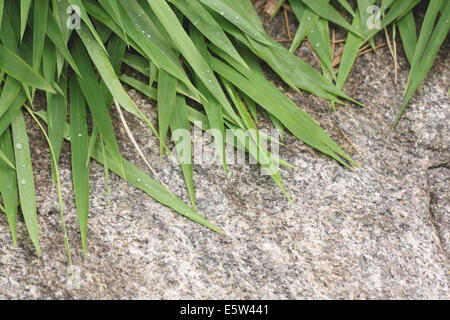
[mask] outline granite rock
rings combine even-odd
[[[447,92],[449,74],[448,41],[420,92],[412,101],[395,131],[390,128],[399,107],[408,73],[408,66],[402,54],[399,58],[398,84],[393,83],[393,61],[386,47],[359,58],[344,89],[347,93],[372,108],[365,109],[352,105],[340,107],[333,113],[327,102],[307,94],[291,91],[271,72],[268,77],[323,127],[360,164],[353,172],[306,146],[289,134],[280,152],[282,157],[301,170],[281,170],[287,189],[295,205],[289,203],[274,183],[254,165],[231,166],[228,179],[219,165],[195,166],[195,175],[198,209],[229,235],[223,237],[191,222],[158,203],[116,176],[111,176],[111,205],[106,201],[105,183],[102,166],[94,163],[91,170],[91,211],[89,219],[89,249],[85,262],[82,257],[71,182],[69,145],[65,144],[60,164],[67,225],[75,266],[75,282],[71,281],[62,235],[56,189],[51,183],[49,153],[35,125],[29,124],[36,179],[41,241],[43,258],[37,257],[20,221],[18,229],[19,246],[13,248],[5,216],[0,216],[0,299],[11,299],[318,299],[449,299],[449,181],[450,111]],[[167,159],[159,165],[158,142],[144,124],[131,117],[126,118],[138,142],[162,179],[176,195],[189,201],[180,169]],[[145,170],[145,166],[136,155],[121,126],[116,125],[120,147],[124,156]],[[155,104],[130,89],[132,97],[148,116],[155,120]],[[282,21],[277,17],[270,31],[273,36],[283,38]],[[306,45],[296,53],[314,59]],[[262,124],[268,126],[267,118],[261,116]]]

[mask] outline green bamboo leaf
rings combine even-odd
[[[33,36],[33,54],[32,65],[35,70],[39,72],[42,60],[43,53],[44,49],[44,43],[46,31],[48,11],[49,5],[49,0],[34,0],[34,13]]]
[[[281,121],[278,120],[274,114],[268,113],[268,115],[272,122],[275,127],[279,132],[281,140],[285,139],[284,138],[284,127]],[[242,95],[244,100],[249,108],[250,112],[255,120],[256,124],[257,123],[257,119],[256,110],[251,110],[256,108],[256,105],[254,101],[245,94],[246,93],[241,92],[241,96]],[[249,60],[249,64],[251,67],[252,72],[257,72],[260,76],[264,77],[264,73],[258,61],[254,60]]]
[[[49,139],[52,146],[57,164],[59,161],[62,149],[64,128],[67,115],[67,102],[66,97],[67,84],[66,75],[64,74],[60,79],[58,85],[62,90],[64,95],[57,94],[53,95],[46,92],[47,104],[47,111],[49,119],[48,132]],[[44,73],[44,78],[49,82],[54,81],[56,74],[56,55],[55,48],[47,42],[44,51],[43,67]],[[52,163],[52,172],[53,182],[56,182],[56,168]]]
[[[89,195],[90,191],[89,178],[89,168],[85,166],[88,156],[88,133],[86,115],[86,107],[84,98],[80,88],[75,79],[72,79],[70,86],[70,95],[71,99],[70,108],[70,133],[72,165],[72,176],[74,188],[75,199],[79,224],[80,229],[84,256],[86,256],[87,248],[87,225],[89,209]]]
[[[102,79],[112,95],[125,110],[135,115],[145,121],[145,122],[151,129],[156,134],[156,130],[151,122],[135,104],[123,88],[116,74],[114,69],[105,53],[101,49],[97,43],[93,39],[91,35],[82,27],[77,31],[92,60],[97,68]],[[90,73],[92,73],[91,69]]]
[[[294,0],[289,0],[291,6],[296,17],[299,22],[299,27],[297,30],[289,50],[291,52],[297,50],[301,43],[305,38],[311,31],[317,23],[319,21],[320,17],[303,4],[302,2]]]
[[[405,94],[404,99],[399,112],[394,122],[394,126],[397,124],[407,105],[414,95],[423,80],[424,80],[432,66],[435,59],[440,48],[447,36],[450,28],[450,2],[447,2],[444,11],[443,11],[439,20],[423,53],[423,56],[415,69],[411,70],[410,81]]]
[[[143,10],[151,21],[156,29],[158,34],[163,38],[157,39],[159,43],[162,41],[171,48],[174,52],[175,57],[178,57],[178,53],[176,51],[176,46],[170,36],[168,32],[158,18],[153,10],[149,4],[147,0],[132,0],[134,1],[138,1]],[[174,10],[175,15],[178,22],[184,24],[184,17],[183,13],[178,10]]]
[[[124,7],[121,11],[123,22],[130,39],[135,42],[130,41],[131,45],[159,68],[163,69],[185,84],[198,98],[198,93],[196,89],[190,81],[180,63],[175,53],[171,48],[169,43],[163,37],[154,24],[136,0],[129,0],[120,4]],[[98,1],[107,9],[110,5],[109,1],[103,0]],[[122,103],[119,103],[125,108],[128,107]],[[116,29],[116,33],[120,36]]]
[[[336,100],[335,96],[322,88],[324,85],[328,90],[336,92],[341,95],[344,95],[334,88],[328,80],[311,66],[291,54],[283,47],[270,49],[272,48],[259,46],[259,44],[250,39],[249,48],[254,45],[253,52],[264,59],[282,78],[288,84],[295,89],[300,88],[315,94],[328,100]],[[209,45],[210,49],[217,55],[226,61],[248,78],[251,77],[250,73],[237,67],[233,61],[229,59],[228,55],[213,45]],[[239,49],[251,69],[260,68],[256,62],[256,56],[240,44]],[[263,75],[260,71],[258,75]]]
[[[442,0],[431,0],[426,13],[419,36],[411,65],[411,69],[406,88],[408,89],[409,85],[412,80],[419,63],[425,51],[428,47],[427,44],[429,43],[437,17],[440,8],[442,4]]]
[[[2,197],[4,206],[3,210],[6,214],[12,237],[14,246],[16,246],[17,240],[16,223],[17,225],[18,197],[18,191],[16,174],[15,169],[15,165],[14,150],[9,129],[0,136],[0,153],[5,155],[0,157],[0,176],[2,177],[0,181],[0,193]]]
[[[135,70],[138,71],[147,77],[150,73],[150,66],[147,60],[141,56],[128,52],[126,52],[124,56],[123,62]],[[157,81],[157,79],[154,80]]]
[[[196,210],[195,192],[193,174],[193,165],[191,141],[190,130],[190,124],[189,124],[187,107],[183,96],[177,95],[176,98],[176,104],[173,116],[170,122],[170,126],[172,134],[172,138],[175,144],[186,184],[193,210]]]
[[[118,0],[110,0],[111,7],[114,13],[119,25],[121,28],[126,38],[126,33],[125,28],[123,23],[122,18],[120,11],[121,10],[117,1]],[[126,41],[128,44],[127,38]]]
[[[402,18],[397,23],[405,52],[407,58],[410,65],[412,64],[417,44],[417,40],[416,27],[413,13],[411,11]]]
[[[47,82],[31,67],[21,58],[9,49],[2,45],[0,45],[0,69],[4,70],[8,74],[24,84],[47,91],[51,93],[57,93],[48,82]]]
[[[148,0],[149,3],[156,15],[169,33],[171,37],[178,49],[183,55],[205,86],[220,103],[228,114],[236,123],[240,124],[241,120],[235,114],[225,95],[222,90],[218,81],[211,69],[182,27],[169,5],[163,0]]]
[[[44,136],[49,146],[52,161],[55,168],[56,176],[56,180],[58,195],[58,199],[60,210],[60,217],[62,225],[62,229],[64,237],[64,241],[69,262],[70,268],[71,266],[72,276],[74,276],[75,272],[73,266],[71,255],[70,246],[69,244],[67,231],[65,225],[64,210],[64,206],[62,198],[62,191],[58,166],[55,156],[54,152],[53,147],[46,132],[44,128],[40,122],[37,118],[35,113],[27,106],[25,107],[33,119],[37,124]]]
[[[108,47],[108,51],[110,60],[109,66],[105,66],[109,73],[112,68],[116,77],[119,73],[124,57],[126,47],[125,42],[118,37],[117,36],[113,36],[110,41]],[[112,102],[113,96],[109,90],[108,86],[102,78],[101,83],[101,90],[103,94],[104,98],[108,110]],[[89,150],[89,154],[88,161],[90,160],[93,148],[97,139],[98,130],[95,125],[92,133]],[[159,138],[159,136],[156,130],[147,118],[147,122],[155,135],[155,136]],[[164,145],[164,146],[169,152],[169,149]],[[117,81],[113,79],[112,81]],[[124,88],[120,87],[122,90]]]
[[[59,16],[59,12],[58,3],[62,2],[59,0],[51,0],[52,2],[52,7],[51,14],[54,18],[56,21],[60,29],[62,25],[61,20],[62,20],[60,14]]]
[[[4,164],[6,164],[9,168],[14,170],[16,169],[14,165],[10,160],[8,156],[0,149],[0,160],[2,160]]]
[[[126,76],[121,76],[120,79],[123,82],[137,90],[145,95],[155,101],[157,101],[158,90],[154,88],[150,87],[146,84],[136,79]]]
[[[73,30],[67,27],[67,23],[69,20],[70,16],[68,15],[72,13],[68,12],[70,5],[68,1],[69,0],[52,0],[52,15],[55,19],[58,26],[63,35],[64,42],[66,45],[68,41]]]
[[[0,118],[6,113],[18,95],[22,87],[20,83],[12,77],[8,76],[6,79],[3,89],[0,96]]]
[[[318,23],[316,24],[308,35],[308,38],[314,50],[319,57],[322,68],[327,70],[329,75],[334,79],[336,78],[332,64],[332,56],[331,47],[329,26],[327,21],[323,19],[319,19]]]
[[[82,0],[67,0],[68,3],[75,8],[79,9],[79,16],[84,23],[86,24],[90,31],[92,36],[93,36],[97,43],[102,49],[105,53],[106,52],[106,48],[104,47],[102,42],[94,26],[91,21],[89,16],[86,11],[86,10],[81,1]],[[78,27],[76,27],[77,29],[78,31]]]
[[[329,4],[329,0],[301,0],[306,5],[313,11],[320,16],[352,32],[361,37],[363,37],[361,31],[351,25],[340,15],[338,11]]]
[[[215,71],[239,88],[256,102],[270,113],[277,114],[277,118],[283,122],[284,126],[301,140],[313,147],[337,160],[344,165],[347,164],[339,157],[341,157],[354,164],[354,161],[340,149],[334,141],[308,116],[290,100],[263,77],[254,72],[247,74],[248,79],[211,55],[210,62]]]
[[[4,6],[4,0],[0,0],[0,27],[1,29],[2,21]]]
[[[193,25],[207,38],[213,43],[226,52],[245,68],[248,68],[246,64],[234,47],[220,26],[204,7],[196,0],[170,0],[185,16],[189,18]]]
[[[221,0],[198,0],[206,6],[215,11],[236,26],[250,37],[261,43],[271,46],[273,45],[268,36],[258,27],[260,23],[256,24],[249,21],[247,15],[244,15],[243,8],[233,0],[229,0],[225,1]],[[153,3],[153,1],[149,0],[148,1]]]
[[[2,23],[2,25],[0,25],[0,39],[4,46],[6,47],[15,53],[18,54],[18,45],[19,39],[14,32],[18,31],[14,29],[13,23],[9,17],[13,15],[8,11],[10,10],[5,10],[3,14]],[[4,9],[9,9],[10,8],[6,8]]]
[[[344,9],[354,17],[355,15],[355,13],[353,9],[350,4],[349,4],[347,0],[338,0],[338,1]]]
[[[188,106],[188,118],[191,123],[204,131],[208,131],[210,128],[207,117],[204,114],[193,108]],[[248,148],[248,144],[244,145],[240,143],[237,143],[236,135],[232,134],[228,134],[226,137],[226,143],[236,148],[249,152]],[[260,136],[266,141],[273,142],[277,144],[281,144],[279,141],[266,134],[263,132],[259,132]],[[286,166],[295,169],[299,169],[293,166],[278,158],[279,163]],[[242,131],[243,130],[233,125],[229,125],[228,127],[233,129],[232,133],[237,132],[238,130]],[[245,138],[248,139],[248,134]]]
[[[84,3],[86,9],[89,15],[97,20],[97,21],[102,23],[106,28],[110,30],[124,40],[128,39],[130,40],[124,32],[116,22],[113,17],[112,17],[99,5],[99,1],[89,0],[85,0]],[[135,43],[133,46],[139,51],[138,47]],[[113,10],[111,7],[111,13]],[[130,41],[133,42],[133,40]]]
[[[155,82],[158,76],[158,69],[155,64],[150,61],[149,62],[149,87],[152,87],[154,82]],[[177,83],[178,85],[178,82]]]
[[[79,71],[77,66],[70,53],[69,49],[68,49],[64,39],[64,36],[59,27],[56,20],[52,14],[48,15],[48,19],[46,31],[49,38],[53,43],[58,50],[58,52],[69,64],[75,72],[79,75]],[[58,68],[58,78],[62,70],[62,66]]]
[[[258,123],[257,107],[256,103],[251,99],[244,93],[241,92],[243,98],[254,120],[257,125]]]
[[[235,89],[226,79],[221,79],[230,97],[237,109],[246,127],[245,138],[242,138],[242,134],[237,134],[238,140],[249,152],[257,161],[269,174],[288,199],[292,202],[288,194],[283,185],[281,176],[278,169],[278,161],[273,161],[274,159],[270,155],[264,142],[261,137],[259,132],[250,115],[242,102]],[[234,130],[236,133],[240,130]]]
[[[110,63],[117,77],[118,76],[123,62],[126,49],[126,44],[119,36],[113,35],[110,40],[107,49],[109,56]],[[106,104],[108,108],[111,105],[113,100],[113,97],[104,81],[101,79],[101,89],[105,98]]]
[[[107,146],[111,151],[111,156],[117,163],[120,168],[121,166],[121,160],[120,153],[116,138],[114,131],[114,128],[106,107],[104,98],[101,94],[101,88],[98,82],[95,74],[90,65],[90,60],[87,52],[83,48],[80,41],[78,41],[74,47],[73,54],[75,58],[79,63],[80,72],[83,78],[77,77],[77,80],[85,97],[95,123],[99,130],[99,131]],[[115,76],[114,69],[111,73]],[[99,47],[99,52],[104,52],[100,49]]]
[[[0,135],[4,133],[9,127],[11,123],[18,113],[25,102],[27,98],[25,94],[24,95],[23,90],[22,89],[8,109],[0,119]]]
[[[360,37],[352,33],[348,33],[339,67],[336,85],[338,89],[342,89],[344,87],[345,83],[357,57],[360,48],[363,43],[363,39]],[[359,12],[355,14],[353,22],[354,26],[360,25],[361,21]]]
[[[220,158],[226,175],[228,175],[228,168],[226,160],[225,143],[225,128],[223,118],[223,110],[218,101],[208,91],[206,87],[202,82],[199,76],[194,74],[195,82],[202,93],[207,99],[201,102],[204,108],[211,128],[210,132],[214,139],[219,158]],[[207,58],[208,54],[206,43],[204,38],[196,28],[190,28],[190,35],[194,43],[204,58]]]
[[[269,64],[272,69],[289,85],[296,90],[299,88],[312,93],[315,95],[331,101],[335,101],[339,103],[344,104],[341,100],[336,100],[336,97],[340,97],[350,101],[359,105],[362,105],[339,90],[326,78],[311,66],[291,53],[284,47],[274,42],[274,46],[270,47],[263,45],[258,42],[246,37],[238,30],[225,21],[222,25],[226,31],[230,33],[246,46],[256,55]],[[248,64],[248,60],[244,57],[245,53],[243,53],[246,49],[242,45],[237,46],[239,51]],[[228,56],[223,51],[222,56]],[[238,66],[237,70],[243,69]],[[231,64],[234,62],[226,60]],[[240,71],[245,73],[245,69]],[[212,44],[210,47],[213,48]]]
[[[241,15],[245,17],[251,23],[253,27],[258,29],[261,33],[265,32],[264,26],[263,26],[259,16],[255,9],[252,1],[230,0],[226,2],[231,5],[235,10],[239,11]]]
[[[365,36],[370,32],[369,28],[370,24],[368,22],[372,23],[375,25],[377,21],[380,21],[382,17],[381,9],[374,6],[376,2],[375,0],[357,0],[357,4],[360,24],[357,25],[353,24],[355,28],[358,27],[362,31]]]
[[[109,39],[113,33],[113,31],[105,25],[101,23],[99,23],[96,25],[96,29],[103,44],[107,43]]]
[[[16,166],[17,181],[19,193],[21,208],[22,213],[28,233],[36,249],[39,256],[41,256],[41,250],[39,240],[38,222],[37,215],[36,203],[35,188],[28,137],[24,117],[22,112],[19,112],[11,124],[13,137]]]
[[[127,52],[124,57],[123,62],[132,68],[146,76],[150,74],[153,79],[153,82],[157,81],[157,72],[153,71],[153,75],[150,67],[148,61],[144,58],[131,53]],[[177,81],[177,92],[186,96],[195,101],[200,102],[200,100],[183,82]],[[120,80],[126,83],[128,80],[132,81],[135,79],[125,76],[121,77],[120,76]]]
[[[397,18],[396,21],[397,21],[402,18],[408,13],[412,11],[413,11],[414,7],[419,4],[422,0],[412,0],[409,2],[409,6],[405,8]],[[443,6],[440,8],[443,9]],[[443,4],[444,6],[444,1]]]
[[[175,109],[176,101],[176,97],[177,79],[169,74],[163,70],[160,70],[158,77],[158,118],[159,128],[160,150],[160,157],[162,162],[165,143],[167,136],[172,117]]]
[[[21,23],[20,34],[20,39],[22,39],[24,34],[27,23],[29,11],[31,6],[31,0],[20,0],[20,18]]]
[[[282,122],[274,115],[270,113],[268,113],[269,118],[270,118],[272,123],[277,130],[278,130],[280,137],[281,141],[285,140],[284,139],[284,126]]]

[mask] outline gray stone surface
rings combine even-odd
[[[450,252],[450,224],[449,220],[450,204],[450,169],[448,163],[429,168],[429,179],[428,181],[430,189],[430,210],[432,214],[433,222],[437,229],[440,240],[448,256]]]
[[[181,217],[112,174],[111,178],[112,206],[107,205],[102,167],[97,164],[92,165],[92,189],[88,255],[86,261],[82,260],[70,179],[70,150],[66,144],[60,164],[68,230],[76,268],[76,288],[71,284],[60,224],[56,188],[51,185],[49,153],[40,134],[30,130],[36,179],[43,258],[38,258],[25,234],[23,223],[19,223],[19,245],[13,249],[5,217],[0,216],[0,298],[50,298],[203,299],[313,299],[404,299],[449,298],[448,274],[449,233],[449,127],[450,111],[447,94],[450,71],[446,45],[423,86],[422,92],[414,98],[396,130],[391,130],[391,124],[400,104],[408,69],[404,57],[400,55],[399,84],[393,84],[393,62],[386,48],[359,58],[344,91],[372,108],[368,110],[353,106],[340,107],[334,114],[326,102],[304,93],[298,94],[286,89],[273,74],[268,74],[293,100],[319,122],[336,141],[361,164],[354,172],[347,170],[288,135],[280,154],[287,160],[299,167],[299,171],[283,170],[287,190],[292,195],[294,206],[290,205],[270,178],[262,175],[256,166],[232,166],[228,180],[219,166],[195,166],[195,178],[199,210],[230,236],[222,237]],[[158,165],[158,144],[144,124],[127,117],[137,139],[162,178],[177,195],[188,200],[180,170],[170,162]],[[144,169],[144,165],[136,156],[123,130],[119,125],[117,131],[123,155]],[[154,105],[131,90],[132,96],[148,115],[155,115]],[[343,129],[362,156],[356,153],[339,128]],[[284,38],[280,30],[272,29],[272,35]],[[297,54],[309,56],[307,48],[303,47]]]

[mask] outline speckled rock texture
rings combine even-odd
[[[353,172],[306,146],[288,134],[280,151],[282,157],[299,167],[300,171],[282,170],[286,186],[294,202],[292,206],[269,177],[262,175],[256,165],[231,166],[228,179],[219,165],[195,166],[195,175],[198,209],[230,236],[224,238],[180,216],[115,176],[111,176],[111,207],[107,204],[103,168],[93,163],[91,173],[91,212],[89,222],[89,248],[87,258],[83,262],[72,193],[69,146],[65,144],[61,164],[61,172],[69,238],[73,251],[76,276],[75,283],[71,282],[61,229],[56,189],[51,183],[49,153],[38,128],[29,121],[36,179],[43,258],[38,258],[20,222],[18,248],[13,248],[5,216],[0,216],[0,298],[43,299],[380,299],[449,299],[449,254],[450,242],[449,207],[450,111],[447,93],[450,73],[447,41],[421,91],[412,101],[396,130],[391,129],[392,121],[399,107],[409,68],[402,53],[399,58],[398,84],[394,83],[393,61],[386,47],[359,58],[345,88],[349,95],[370,106],[370,110],[351,105],[332,111],[327,102],[305,93],[296,93],[284,86],[272,72],[267,76],[301,107],[317,120],[338,143],[361,165]],[[158,142],[142,122],[126,117],[138,142],[166,184],[181,198],[188,199],[180,169],[170,161],[159,164]],[[145,170],[145,166],[135,153],[122,127],[118,123],[117,132],[123,155]],[[155,118],[156,111],[153,103],[131,90],[132,97],[147,114]],[[286,38],[282,17],[276,17],[269,30],[275,38]],[[304,44],[296,53],[314,64],[314,57]],[[360,156],[344,136],[342,130],[358,151]],[[268,120],[261,116],[263,125],[268,126]]]

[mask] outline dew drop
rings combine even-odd
[[[21,150],[23,147],[21,143],[17,143],[16,147],[17,147],[18,150]]]
[[[26,180],[24,179],[22,179],[21,182],[22,185],[25,185],[26,184]]]

